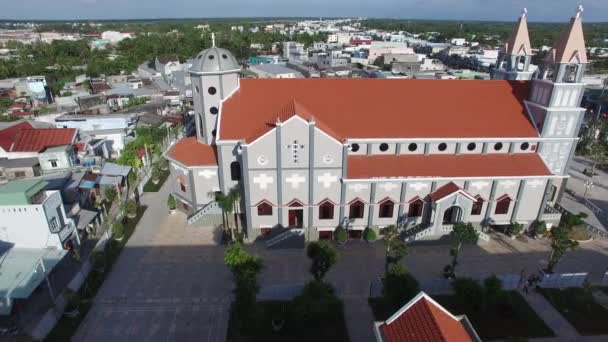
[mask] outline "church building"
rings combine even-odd
[[[435,239],[450,233],[455,222],[473,222],[476,226],[507,225],[515,222],[527,225],[537,220],[557,223],[560,215],[553,207],[565,189],[568,163],[574,153],[584,112],[580,105],[584,87],[581,81],[587,61],[580,10],[570,22],[537,71],[530,71],[532,54],[525,11],[501,52],[491,80],[343,79],[239,79],[240,66],[230,51],[214,46],[197,55],[191,71],[196,121],[196,135],[177,142],[166,154],[171,163],[172,193],[189,216],[188,223],[195,224],[218,208],[211,193],[239,189],[242,224],[248,242],[279,228],[300,232],[309,240],[332,238],[336,226],[345,227],[353,238],[369,227],[376,229],[389,225],[400,225],[412,239]]]

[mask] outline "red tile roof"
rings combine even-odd
[[[13,116],[19,117],[30,116],[34,115],[34,112],[32,111],[13,111],[15,112],[11,112],[10,115]]]
[[[462,190],[458,185],[452,182],[450,182],[437,189],[432,193],[431,192],[430,196],[433,201],[436,201],[446,197],[452,194],[461,190]]]
[[[421,293],[409,303],[404,306],[398,313],[398,317],[392,317],[380,326],[380,329],[386,342],[466,342],[474,340],[466,329],[461,320],[452,315],[431,299],[426,294]]]
[[[537,137],[538,133],[528,118],[523,102],[529,92],[529,83],[517,81],[367,79],[243,79],[237,92],[223,103],[219,136],[223,140],[239,140],[258,135],[287,112],[293,111],[304,117],[312,116],[340,138],[471,137]]]
[[[43,129],[23,129],[18,131],[14,138],[14,142],[10,150],[12,152],[39,152],[47,148],[57,146],[71,145],[73,143],[77,130],[72,128],[47,128]]]
[[[197,137],[190,137],[181,140],[175,144],[168,154],[168,156],[186,166],[217,166],[216,146],[212,146],[198,142]]]
[[[9,127],[0,131],[0,145],[4,150],[8,152],[10,150],[11,146],[15,140],[15,137],[20,130],[25,129],[32,129],[33,127],[29,122],[25,121]]]
[[[473,154],[451,155],[359,155],[348,156],[347,179],[427,177],[507,177],[530,176],[547,176],[552,174],[537,153],[521,153],[519,154]]]

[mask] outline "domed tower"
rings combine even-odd
[[[195,61],[190,70],[195,112],[196,112],[196,121],[197,139],[203,143],[210,144],[214,141],[216,133],[217,118],[219,113],[219,108],[221,101],[230,95],[239,85],[239,79],[238,74],[241,69],[236,59],[228,50],[216,47],[214,34],[212,36],[213,46],[200,52],[195,58]]]

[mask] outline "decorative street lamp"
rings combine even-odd
[[[583,200],[585,200],[587,195],[587,193],[589,189],[594,187],[594,182],[592,180],[588,180],[584,182],[585,190],[583,196]]]

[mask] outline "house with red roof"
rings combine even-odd
[[[73,146],[76,142],[77,138],[77,130],[70,128],[34,128],[29,122],[24,121],[0,130],[0,158],[15,159],[34,158],[38,158],[39,162],[39,166],[43,173],[59,172],[71,169],[73,167],[74,155],[74,150]]]
[[[374,322],[374,330],[377,342],[481,342],[481,340],[470,322],[465,315],[459,316],[455,316],[443,307],[424,292],[420,292],[419,294],[401,308],[384,322]]]
[[[409,240],[436,239],[450,233],[457,222],[470,222],[476,226],[521,224],[529,225],[538,220],[556,225],[561,215],[552,207],[559,201],[568,178],[567,165],[575,150],[584,111],[580,106],[584,85],[581,80],[587,62],[581,13],[572,18],[546,59],[535,73],[531,68],[531,48],[525,12],[519,19],[511,36],[501,51],[491,80],[353,79],[239,79],[240,66],[228,50],[214,46],[199,53],[190,69],[197,135],[177,142],[165,155],[171,162],[172,193],[189,215],[188,223],[195,224],[211,214],[217,205],[208,194],[213,191],[226,193],[236,187],[240,192],[242,201],[238,208],[247,239],[252,241],[274,228],[288,228],[290,233],[312,240],[331,238],[337,226],[345,227],[352,239],[359,237],[364,229],[398,225]]]

